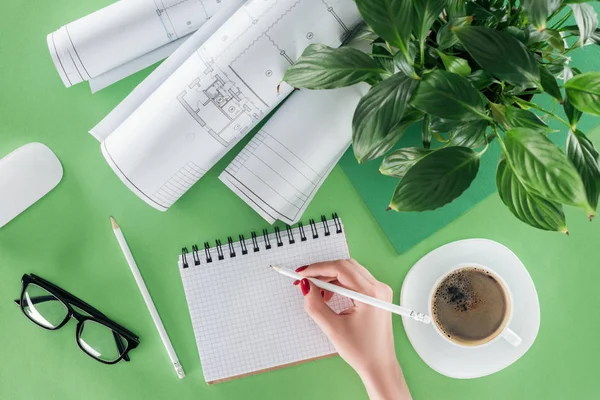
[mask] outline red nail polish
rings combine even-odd
[[[294,271],[299,272],[300,272],[304,270],[309,266],[307,265],[303,266],[302,266],[298,268]]]
[[[305,278],[303,279],[302,279],[300,284],[301,286],[301,290],[303,295],[305,296],[308,294],[310,290],[310,286],[309,281]]]
[[[300,282],[300,280],[295,280],[293,283],[293,285],[298,285]]]

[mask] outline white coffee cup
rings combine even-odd
[[[513,315],[513,309],[514,305],[512,293],[509,287],[501,276],[491,269],[485,266],[475,263],[463,263],[454,267],[437,279],[432,288],[429,295],[429,312],[433,317],[433,298],[435,291],[443,280],[449,275],[457,270],[465,268],[476,268],[485,270],[493,276],[501,285],[508,298],[509,307],[507,320],[502,331],[493,336],[487,342],[471,345],[464,345],[451,340],[436,324],[435,318],[432,318],[432,324],[439,335],[448,342],[456,346],[466,348],[475,348],[487,346],[499,339],[502,338],[515,347],[520,345],[522,341],[521,337],[509,328]]]

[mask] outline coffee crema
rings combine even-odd
[[[483,268],[473,267],[465,267],[456,270],[447,275],[437,287],[434,292],[432,300],[432,308],[433,320],[437,327],[452,341],[462,345],[475,346],[488,342],[500,334],[508,321],[510,309],[510,300],[505,287],[493,274]]]

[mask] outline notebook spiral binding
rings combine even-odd
[[[286,225],[284,234],[279,227],[274,227],[275,243],[272,243],[267,229],[262,230],[264,250],[269,250],[274,247],[281,247],[285,245],[293,245],[297,241],[294,235],[293,229],[290,225]],[[198,245],[193,245],[190,253],[187,247],[182,247],[182,260],[183,268],[187,268],[190,266],[186,256],[191,253],[193,258],[194,265],[200,265],[202,256],[206,263],[212,263],[214,260],[209,242],[204,242],[204,254],[202,255],[200,250]],[[333,231],[337,234],[342,233],[342,225],[337,213],[332,213],[332,220],[328,220],[326,216],[322,214],[320,223],[323,225],[323,232],[324,236],[330,236]],[[262,250],[259,245],[257,232],[253,231],[249,240],[250,244],[241,233],[239,236],[239,241],[241,249],[241,255],[247,255],[249,251],[258,252]],[[297,226],[301,242],[306,241],[308,237],[315,239],[319,239],[319,233],[317,227],[318,222],[313,219],[309,219],[309,225],[310,233],[300,221]],[[230,235],[227,239],[226,250],[230,258],[234,258],[239,254],[234,247],[234,243],[233,239]],[[215,242],[216,256],[217,260],[223,260],[225,256],[222,242],[218,238]],[[329,222],[333,222],[333,227],[329,227]]]

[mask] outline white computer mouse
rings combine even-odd
[[[5,225],[36,202],[50,191],[62,180],[63,170],[60,162],[54,153],[45,145],[33,142],[25,145],[17,149],[0,160],[0,228]]]

